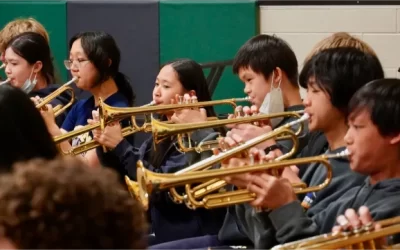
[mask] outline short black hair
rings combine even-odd
[[[315,84],[324,91],[328,93],[331,99],[331,104],[342,112],[347,116],[348,112],[348,103],[355,92],[370,81],[384,78],[384,72],[381,64],[378,58],[374,55],[360,51],[359,49],[348,47],[334,48],[323,50],[312,57],[304,66],[300,74],[299,82],[303,88],[307,88],[311,77],[315,78],[313,84]]]
[[[377,127],[381,135],[386,136],[394,135],[400,133],[400,79],[389,78],[387,79],[381,79],[373,81],[369,83],[356,92],[350,101],[349,106],[349,119],[351,119],[361,111],[366,110],[370,113],[370,117],[372,121]]]
[[[241,46],[234,59],[233,64],[233,73],[238,74],[240,68],[251,68],[254,72],[262,74],[266,80],[276,67],[279,67],[286,74],[289,80],[294,86],[298,87],[298,62],[294,52],[286,41],[278,37],[264,34],[253,37]]]

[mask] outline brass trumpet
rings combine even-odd
[[[188,147],[185,146],[182,135],[192,131],[200,129],[222,127],[229,124],[236,124],[256,122],[261,120],[265,120],[280,117],[294,117],[299,119],[304,111],[300,111],[296,112],[295,111],[291,112],[285,112],[270,114],[266,114],[244,117],[211,121],[203,122],[192,123],[178,124],[169,124],[153,119],[151,122],[151,126],[153,135],[153,139],[155,143],[159,143],[166,138],[177,134],[177,141],[181,152],[188,152],[194,150],[199,153],[203,151],[213,149],[217,144],[218,146],[218,141],[213,141],[209,142],[201,143],[197,146],[191,147],[191,145]],[[302,122],[296,132],[296,136],[300,135],[303,129],[303,125]],[[276,139],[279,140],[289,139],[289,136],[282,135],[284,136]]]
[[[55,143],[60,143],[67,140],[71,139],[81,134],[91,131],[100,127],[100,122],[91,125],[87,125],[82,128],[54,137]],[[64,155],[77,155],[95,148],[101,145],[96,141],[93,140],[88,142],[84,143],[73,148],[67,152],[63,152]],[[147,132],[149,129],[145,126],[141,127],[137,126],[135,119],[131,116],[131,124],[133,124],[122,129],[122,136],[125,137],[135,133],[141,131]],[[151,102],[142,106],[143,107],[156,105],[154,101]]]
[[[54,113],[55,117],[56,117],[66,111],[74,102],[75,98],[75,94],[73,89],[68,85],[70,85],[77,80],[76,76],[69,81],[53,92],[45,97],[36,107],[38,109],[46,108],[46,105],[50,103],[53,100],[64,92],[65,92],[69,91],[71,95],[71,99],[65,106],[59,105],[53,108]]]
[[[226,151],[210,157],[205,160],[196,163],[184,169],[173,174],[168,174],[178,177],[183,175],[192,174],[187,172],[193,172],[206,169],[220,162],[225,159],[228,159],[245,151],[256,145],[272,138],[274,138],[282,134],[290,135],[294,143],[294,145],[291,150],[287,154],[291,155],[295,153],[297,149],[298,145],[297,137],[294,133],[290,128],[295,125],[303,122],[309,118],[308,114],[304,114],[301,118],[292,122],[286,124],[264,135],[259,136],[248,141],[238,146]],[[184,201],[184,197],[178,194],[173,185],[170,192],[175,202],[179,203]],[[137,194],[132,194],[139,198],[146,209],[148,205],[147,195],[143,191]],[[142,188],[139,190],[143,190],[143,185],[140,181],[139,174],[138,177],[138,186],[142,185]],[[199,173],[208,172],[212,170],[202,171]],[[138,173],[140,172],[140,168],[137,169]],[[188,182],[187,185],[194,182]],[[201,180],[197,181],[201,183]],[[138,162],[138,166],[140,165]]]
[[[69,140],[79,135],[90,131],[94,129],[99,128],[103,129],[109,123],[115,121],[121,120],[127,118],[131,118],[132,126],[138,131],[143,131],[149,127],[146,123],[141,127],[138,126],[134,118],[136,115],[156,113],[157,112],[170,112],[178,109],[193,108],[198,108],[208,106],[218,105],[225,104],[229,104],[236,108],[236,102],[245,101],[250,100],[247,96],[246,98],[235,98],[223,100],[212,101],[191,103],[177,104],[162,105],[151,107],[154,103],[146,105],[139,107],[131,107],[127,108],[113,107],[106,104],[100,99],[99,102],[99,115],[100,120],[98,123],[84,126],[84,127],[56,137],[54,139],[55,143],[59,143],[64,141]]]
[[[303,126],[303,122],[308,119],[308,114],[304,114],[303,116],[299,118],[299,119],[275,129],[271,132],[265,136],[261,136],[261,140],[257,143],[250,146],[246,146],[248,142],[238,147],[234,148],[234,150],[239,150],[242,148],[247,149],[262,142],[273,138],[278,139],[291,139],[293,143],[292,149],[287,153],[279,157],[277,160],[280,160],[290,158],[297,152],[298,146],[298,140],[297,138],[300,134],[302,130]],[[188,200],[189,198],[195,204],[195,199],[199,198],[223,187],[227,184],[224,180],[214,179],[199,185],[192,190],[190,190],[190,184],[186,185],[186,196],[180,195],[174,188],[170,189],[170,193],[174,202],[179,203],[185,202],[190,207]],[[186,173],[192,171],[203,170],[207,168],[203,167],[196,167],[191,166],[175,173],[176,174]],[[278,115],[287,114],[298,116],[298,113],[294,112],[287,113],[280,113],[268,115],[262,118],[278,117]],[[293,132],[290,128],[297,124],[301,124],[295,134]],[[205,166],[213,166],[205,164]],[[201,162],[197,163],[201,165]],[[216,162],[212,163],[215,164]]]
[[[241,174],[249,172],[266,171],[282,169],[290,165],[307,164],[315,162],[323,164],[327,170],[327,176],[323,183],[318,185],[304,188],[295,189],[296,194],[312,192],[318,191],[326,187],[330,182],[332,178],[332,172],[331,165],[328,160],[334,158],[342,158],[349,154],[345,151],[335,154],[327,154],[318,156],[301,158],[255,165],[250,167],[246,166],[229,169],[214,169],[205,171],[191,172],[179,175],[169,174],[160,174],[152,172],[146,169],[141,161],[138,161],[137,168],[137,174],[140,196],[140,200],[146,209],[148,205],[148,198],[151,193],[158,190],[161,190],[184,185],[191,183],[201,182],[209,180],[213,178],[220,178],[232,175]],[[214,194],[205,198],[201,205],[202,207],[209,208],[214,208],[251,201],[255,199],[255,194],[251,193],[247,190],[238,190],[233,192],[234,194],[224,193],[226,194]]]
[[[271,249],[275,250],[287,250],[302,249],[306,250],[311,249],[398,249],[400,246],[399,244],[394,245],[391,243],[383,243],[378,241],[385,237],[400,233],[400,216],[375,222],[381,225],[381,229],[375,230],[372,225],[364,226],[360,229],[356,230],[341,232],[336,234],[330,233],[288,243],[276,246]]]

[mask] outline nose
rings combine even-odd
[[[309,96],[305,96],[304,100],[303,98],[303,103],[305,107],[307,107],[311,106],[311,102],[309,98],[307,97]]]
[[[249,85],[247,84],[245,84],[244,92],[247,96],[248,95],[251,93],[251,89]]]
[[[9,64],[6,64],[5,67],[5,72],[7,75],[11,74],[11,68]]]
[[[353,140],[351,134],[351,129],[349,128],[346,133],[344,137],[344,140],[347,145],[349,145],[353,144]]]
[[[159,86],[155,86],[153,90],[153,98],[156,97],[160,97],[161,96],[161,92],[159,90]]]
[[[76,72],[74,73],[79,72],[79,67],[75,66],[74,62],[72,65],[71,63],[70,71],[72,72]]]

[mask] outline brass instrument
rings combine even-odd
[[[82,128],[54,137],[55,143],[60,143],[66,140],[71,139],[81,134],[91,131],[100,127],[100,122],[91,125],[87,125]],[[96,141],[93,140],[88,142],[84,143],[72,148],[67,152],[63,152],[64,155],[77,155],[95,148],[101,145]],[[131,125],[128,126],[122,129],[122,137],[126,137],[140,131],[148,132],[148,128],[144,126],[142,127],[137,126],[135,119],[131,117]],[[142,106],[143,107],[156,105],[154,101],[149,103]]]
[[[0,81],[0,85],[6,84],[10,82],[10,80],[8,77],[7,79],[1,82]]]
[[[332,172],[331,165],[328,160],[334,158],[341,158],[348,155],[346,150],[336,154],[327,154],[318,156],[293,159],[277,162],[273,162],[251,166],[246,166],[229,169],[215,169],[204,171],[191,172],[179,175],[169,174],[163,174],[155,173],[145,169],[142,162],[138,160],[137,169],[137,175],[139,188],[140,200],[146,209],[148,205],[148,197],[152,192],[193,183],[206,181],[215,178],[219,178],[239,174],[262,171],[279,170],[291,165],[303,164],[307,164],[315,162],[323,164],[327,170],[327,176],[323,183],[321,183],[315,186],[295,189],[295,193],[298,194],[318,191],[326,187],[330,182],[332,178]],[[238,190],[230,193],[216,194],[209,195],[209,197],[204,198],[200,205],[201,207],[210,208],[214,208],[252,201],[255,199],[255,194],[251,193],[247,190]]]
[[[398,249],[400,246],[399,244],[395,245],[389,242],[383,242],[381,238],[400,233],[400,216],[375,222],[381,224],[381,229],[376,230],[373,228],[373,224],[366,226],[356,230],[340,232],[335,234],[334,233],[330,233],[308,238],[276,246],[272,248],[273,250],[312,249]]]
[[[292,122],[286,124],[264,135],[259,136],[252,139],[242,144],[224,152],[219,153],[218,155],[214,155],[202,161],[200,161],[184,169],[173,174],[167,174],[179,178],[184,175],[191,174],[195,174],[197,173],[187,173],[206,169],[226,159],[228,159],[245,151],[256,145],[265,141],[276,137],[283,134],[291,136],[294,144],[290,152],[286,154],[292,155],[297,151],[298,145],[298,141],[296,136],[290,128],[295,125],[304,122],[309,118],[308,114],[304,114],[301,118]],[[137,197],[141,201],[145,208],[147,208],[148,204],[147,196],[145,192],[144,185],[139,177],[142,176],[142,171],[140,167],[139,167],[142,163],[138,162],[138,185],[143,187],[140,188],[141,192],[138,194],[131,194]],[[169,191],[174,199],[174,201],[179,203],[184,201],[186,197],[180,196],[172,185]],[[209,171],[214,171],[216,170],[200,171],[197,174],[201,174],[205,172],[209,173]],[[193,183],[194,182],[189,182],[185,184]],[[196,181],[201,183],[201,180]],[[219,169],[223,171],[223,169]]]
[[[53,92],[45,97],[36,107],[38,109],[46,108],[46,105],[63,93],[69,91],[71,95],[71,99],[65,106],[59,105],[53,108],[54,114],[55,118],[56,117],[66,111],[74,102],[75,98],[75,94],[73,89],[68,85],[70,85],[77,80],[76,76],[69,81]]]
[[[281,160],[285,159],[290,158],[297,152],[298,146],[298,141],[297,137],[301,134],[303,127],[303,122],[308,119],[308,114],[305,114],[297,120],[293,121],[273,130],[275,133],[270,133],[265,136],[260,142],[262,142],[273,138],[276,139],[291,139],[293,143],[292,149],[287,153],[283,155],[275,160]],[[227,184],[224,180],[217,179],[213,179],[197,186],[191,190],[189,184],[185,186],[186,192],[186,196],[179,195],[177,191],[174,188],[170,189],[170,193],[174,202],[179,203],[185,202],[190,208],[189,199],[192,203],[196,203],[195,200],[196,199],[215,191],[223,187]],[[261,118],[275,118],[281,116],[294,116],[298,117],[300,115],[296,112],[285,112],[283,113],[278,113],[269,115],[265,115]],[[204,170],[206,168],[198,168],[196,169],[191,166],[175,173],[176,174],[186,173],[190,171]],[[293,132],[290,128],[297,124],[301,125],[294,135]]]
[[[101,128],[104,129],[105,125],[111,122],[121,120],[127,118],[131,118],[133,126],[137,131],[141,131],[146,129],[149,127],[148,124],[144,124],[143,127],[139,127],[136,123],[134,116],[144,114],[149,114],[159,112],[170,112],[178,109],[193,108],[198,108],[208,106],[218,105],[223,104],[229,104],[236,107],[236,102],[244,101],[248,100],[247,96],[246,98],[237,98],[222,100],[202,102],[190,103],[186,104],[177,104],[159,105],[151,108],[151,105],[147,105],[139,107],[129,107],[127,108],[113,107],[106,104],[100,99],[99,106],[99,112],[100,120],[97,124],[87,125],[77,130],[72,131],[68,133],[58,136],[54,138],[55,143],[59,143],[64,141],[69,140],[79,135],[90,131],[97,128]]]
[[[156,120],[152,119],[151,126],[153,135],[153,139],[155,143],[159,143],[166,138],[177,134],[177,141],[181,152],[188,152],[194,150],[199,153],[206,150],[210,150],[218,146],[218,141],[214,141],[201,143],[197,146],[193,147],[192,148],[190,144],[188,148],[184,144],[182,135],[189,132],[200,129],[221,127],[230,124],[234,124],[249,123],[254,122],[281,117],[294,117],[299,119],[304,111],[285,112],[270,114],[264,114],[252,116],[228,119],[219,120],[203,122],[190,123],[178,124],[169,124]],[[296,136],[298,136],[302,133],[303,127],[303,123],[299,123],[301,124],[296,132]],[[290,136],[282,136],[276,140],[282,140],[290,138]]]

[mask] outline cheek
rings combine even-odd
[[[29,77],[30,75],[30,73],[22,68],[23,67],[14,67],[12,70],[12,77],[15,78],[15,82],[12,83],[13,86],[18,87],[22,87],[22,86]]]
[[[79,72],[78,74],[80,77],[80,79],[78,85],[79,88],[88,89],[89,89],[94,86],[95,83],[97,78],[97,71],[92,69],[83,67]]]
[[[252,91],[253,94],[254,92],[255,98],[259,103],[260,105],[264,100],[264,99],[269,92],[270,90],[269,85],[264,82],[260,80],[253,82],[253,83],[251,87]]]

